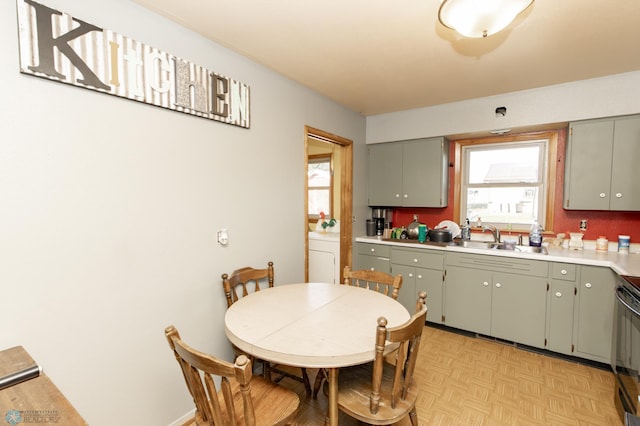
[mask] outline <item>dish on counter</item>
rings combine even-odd
[[[449,220],[444,220],[446,221],[442,221],[434,228],[437,229],[446,229],[452,232],[452,238],[456,238],[460,237],[461,233],[461,229],[460,229],[459,225],[454,222]]]

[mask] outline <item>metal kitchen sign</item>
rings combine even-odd
[[[249,87],[241,83],[109,30],[100,28],[31,0],[17,0],[19,28],[20,64],[21,72],[157,106],[246,128],[250,128],[249,101]]]

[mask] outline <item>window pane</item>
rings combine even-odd
[[[527,146],[529,147],[485,149],[474,149],[469,151],[469,168],[468,183],[473,184],[518,183],[528,182],[529,183],[534,183],[539,181],[539,170],[540,146]]]
[[[475,221],[479,216],[485,222],[511,224],[530,224],[533,220],[538,218],[538,212],[540,191],[538,187],[524,186],[516,187],[490,188],[467,188],[467,209],[465,217]]]
[[[315,163],[309,163],[308,168],[308,182],[309,188],[321,186],[326,187],[330,187],[330,181],[331,177],[330,172],[330,163],[328,160],[323,162]]]
[[[319,215],[320,212],[330,213],[330,194],[328,189],[312,189],[310,188],[308,192],[308,215]]]

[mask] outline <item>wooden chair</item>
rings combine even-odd
[[[358,270],[352,271],[348,265],[343,269],[344,280],[342,284],[356,286],[379,292],[389,296],[396,300],[399,294],[399,291],[402,286],[403,279],[401,273],[394,276],[380,271],[362,270]],[[324,380],[327,378],[327,373],[321,369],[316,376],[313,393],[313,398],[316,398]]]
[[[351,270],[350,266],[345,266],[343,273],[344,277],[343,284],[362,287],[368,289],[377,291],[389,296],[396,300],[398,296],[400,288],[402,287],[402,275],[399,274],[394,276],[384,272],[367,270]]]
[[[416,306],[416,312],[405,324],[387,329],[387,320],[383,317],[378,318],[376,331],[375,358],[372,363],[340,369],[338,377],[338,405],[340,410],[364,423],[376,425],[387,425],[395,423],[408,416],[413,426],[419,425],[415,405],[418,394],[418,385],[414,377],[416,362],[419,353],[421,336],[424,328],[427,313],[425,292],[421,290]],[[398,343],[398,349],[394,351],[393,361],[389,364],[384,353],[385,343]]]
[[[228,308],[242,297],[248,296],[250,293],[274,286],[274,263],[269,261],[266,269],[255,269],[251,267],[246,267],[236,270],[230,275],[226,274],[222,274],[222,283],[227,302]],[[296,374],[296,368],[287,366],[272,364],[266,361],[256,359],[250,355],[245,353],[234,345],[232,345],[236,356],[244,355],[251,359],[253,363],[260,363],[263,367],[263,375],[271,381],[272,373],[276,373],[275,382],[281,381],[285,376],[303,383],[308,396],[312,394],[311,388],[307,372],[305,368],[301,368],[301,374]]]
[[[255,269],[251,267],[245,267],[234,271],[230,276],[226,273],[222,275],[223,286],[228,306],[229,307],[241,297],[245,297],[251,292],[255,292],[259,291],[263,288],[274,287],[274,269],[273,262],[269,261],[266,269]]]
[[[165,328],[165,335],[183,374],[187,386],[196,406],[195,425],[244,425],[248,426],[261,425],[280,425],[295,424],[294,420],[300,401],[297,394],[259,376],[252,377],[251,361],[243,355],[239,356],[234,363],[220,360],[191,348],[181,340],[179,333],[173,325]],[[213,376],[219,376],[219,391],[216,387]]]

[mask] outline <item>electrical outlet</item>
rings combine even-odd
[[[587,219],[582,219],[580,222],[580,227],[579,227],[581,231],[586,231],[587,229]]]

